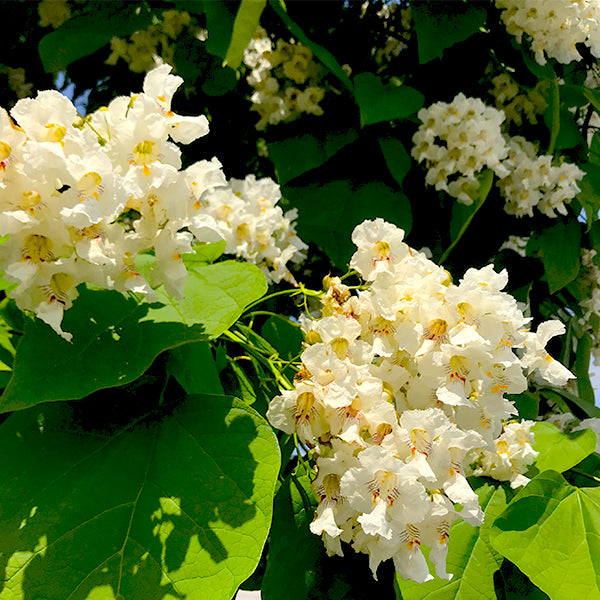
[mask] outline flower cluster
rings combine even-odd
[[[71,9],[67,0],[41,0],[38,6],[38,13],[40,17],[39,25],[43,27],[51,26],[55,29],[61,26],[65,22],[71,18]]]
[[[485,106],[480,99],[466,97],[460,92],[451,103],[438,102],[418,112],[418,117],[423,122],[413,137],[412,156],[420,162],[425,160],[428,169],[426,183],[444,191],[466,204],[471,204],[479,185],[476,175],[486,167],[492,169],[499,178],[498,187],[506,201],[505,211],[516,216],[533,215],[534,206],[548,217],[555,217],[557,213],[566,214],[565,204],[571,201],[581,190],[577,184],[585,174],[576,165],[563,161],[557,166],[552,164],[551,155],[539,156],[534,145],[520,136],[511,137],[502,133],[500,126],[504,120],[504,113],[494,108]]]
[[[594,259],[597,254],[596,250],[582,249],[581,256],[581,270],[577,282],[578,287],[584,292],[580,305],[583,310],[583,315],[579,320],[579,324],[583,329],[587,333],[591,336],[593,343],[592,351],[596,365],[600,365],[600,334],[599,330],[600,324],[600,268],[595,264]]]
[[[26,76],[24,68],[21,67],[17,68],[13,68],[9,66],[0,64],[0,73],[5,74],[7,78],[8,87],[13,91],[18,98],[24,98],[30,96],[32,93],[33,84],[26,81]]]
[[[524,372],[537,372],[554,385],[563,386],[573,375],[543,349],[550,337],[565,331],[557,320],[541,324],[536,334],[527,329],[528,321],[512,296],[501,291],[507,283],[507,272],[496,273],[491,266],[468,270],[458,285],[453,284],[448,272],[403,243],[403,231],[380,219],[362,222],[351,236],[358,249],[349,264],[370,284],[355,295],[337,278],[330,279],[320,319],[305,318],[306,342],[294,388],[273,399],[266,415],[273,425],[315,449],[317,474],[312,486],[319,503],[310,531],[322,535],[328,552],[342,554],[341,540],[368,554],[374,574],[381,561],[392,558],[400,576],[422,582],[431,578],[420,544],[427,545],[438,576],[447,577],[445,563],[450,524],[459,517],[476,526],[484,518],[476,496],[465,477],[467,466],[475,462],[477,471],[520,486],[527,481],[522,472],[536,455],[530,445],[529,423],[509,423],[516,410],[504,394],[522,392],[528,387]]]
[[[427,108],[419,110],[418,117],[423,123],[413,137],[412,156],[420,162],[425,160],[428,168],[426,183],[446,192],[466,204],[472,204],[472,191],[478,187],[476,174],[486,168],[491,168],[500,178],[509,174],[503,162],[508,153],[501,129],[501,125],[505,118],[504,113],[494,108],[486,106],[480,99],[466,97],[460,92],[451,103],[437,102]],[[459,175],[450,182],[449,177]]]
[[[277,41],[275,49],[265,30],[260,28],[244,52],[244,63],[252,70],[246,79],[254,91],[251,96],[252,109],[260,114],[260,118],[255,128],[262,131],[266,126],[294,120],[304,113],[322,116],[323,111],[319,104],[325,96],[325,89],[319,85],[323,75],[321,67],[314,61],[311,49],[299,43],[288,43],[281,39]]]
[[[184,29],[190,26],[191,18],[187,12],[174,10],[163,11],[162,18],[158,23],[150,25],[146,29],[137,31],[130,36],[129,41],[118,37],[113,37],[110,44],[111,48],[111,54],[105,62],[109,65],[115,65],[120,58],[127,62],[130,70],[137,73],[147,72],[163,62],[173,65],[173,57],[175,49],[171,42],[177,39]]]
[[[282,210],[277,204],[281,197],[280,187],[271,178],[256,179],[254,175],[248,175],[245,180],[230,179],[226,186],[214,188],[204,195],[201,202],[205,213],[212,216],[216,221],[220,235],[226,242],[225,252],[236,255],[259,266],[266,276],[268,281],[278,282],[284,279],[294,283],[293,278],[287,267],[288,262],[299,263],[304,259],[307,246],[296,234],[294,223],[297,216],[297,209],[292,209],[284,214]]]
[[[505,164],[510,166],[510,174],[498,182],[499,188],[506,201],[505,212],[519,216],[527,215],[532,216],[534,207],[547,216],[555,217],[557,212],[564,215],[568,214],[564,204],[569,202],[581,191],[576,182],[584,177],[584,172],[575,165],[564,161],[557,166],[552,165],[552,157],[548,155],[538,156],[535,146],[519,135],[506,140],[509,150],[509,156]]]
[[[209,132],[205,116],[190,117],[178,115],[171,110],[172,96],[183,80],[170,74],[171,67],[163,64],[146,75],[142,93],[119,97],[82,120],[70,100],[56,91],[40,91],[35,99],[21,99],[10,112],[17,126],[5,111],[0,109],[0,234],[9,237],[0,247],[0,260],[6,279],[19,285],[12,294],[21,309],[30,310],[68,339],[61,327],[64,310],[71,306],[80,283],[89,283],[102,288],[138,292],[152,298],[154,292],[135,268],[137,254],[152,249],[156,258],[152,282],[164,285],[169,294],[181,297],[187,272],[181,254],[193,252],[192,241],[211,242],[225,238],[224,228],[203,205],[204,196],[219,187],[237,190],[238,183],[228,184],[218,159],[200,161],[181,171],[181,151],[175,142],[187,144]],[[286,248],[284,232],[274,232],[281,237],[260,237],[260,247],[246,252],[256,262],[275,269],[274,280],[287,275],[284,263],[289,259],[298,260],[302,244],[295,240],[292,252]],[[253,198],[240,197],[240,205],[252,205],[243,213],[253,235],[262,231],[260,211],[254,208],[261,191],[243,191]],[[273,210],[272,188],[264,206]],[[251,182],[247,188],[260,187],[260,182]],[[288,218],[287,233],[294,232]],[[243,254],[237,247],[231,250]]]
[[[595,57],[600,57],[600,3],[596,0],[496,0],[496,6],[502,10],[501,17],[509,33],[515,36],[520,44],[525,33],[531,40],[531,46],[537,62],[542,65],[546,63],[546,55],[562,63],[568,63],[581,60],[581,56],[577,49],[577,44],[585,44]]]
[[[513,79],[507,73],[503,73],[491,79],[494,86],[491,92],[495,99],[496,108],[503,111],[506,117],[507,121],[514,122],[517,126],[521,126],[524,118],[533,125],[537,124],[537,115],[543,112],[546,108],[547,104],[540,90],[545,83],[540,82],[533,88],[524,93]]]

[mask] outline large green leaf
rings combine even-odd
[[[353,129],[340,133],[328,132],[317,135],[304,134],[296,137],[291,137],[281,141],[269,143],[269,156],[273,162],[279,183],[285,184],[296,177],[319,166],[324,163],[341,149],[357,139],[358,135]]]
[[[122,427],[95,428],[80,426],[86,403],[49,405],[40,410],[22,411],[11,416],[0,428],[0,446],[2,454],[0,505],[0,561],[4,575],[0,593],[1,600],[59,599],[64,600],[229,600],[258,563],[270,525],[274,488],[279,466],[279,451],[276,436],[263,418],[239,400],[225,396],[190,396],[182,403]]]
[[[407,85],[384,84],[378,77],[371,73],[362,73],[354,77],[355,96],[360,109],[361,126],[396,119],[402,119],[414,114],[423,106],[424,100],[423,94]]]
[[[309,596],[310,581],[316,564],[322,552],[323,544],[320,537],[310,532],[309,525],[313,518],[316,504],[308,478],[304,475],[296,478],[287,477],[278,492],[275,500],[272,531],[269,540],[269,551],[267,557],[267,566],[262,586],[262,600],[306,600]]]
[[[600,599],[600,503],[600,488],[577,488],[569,485],[561,475],[553,471],[545,471],[531,481],[510,504],[495,522],[490,532],[490,541],[493,547],[517,566],[537,586],[554,600],[572,600],[579,597],[588,600]]]
[[[223,64],[235,69],[239,67],[242,61],[244,51],[254,35],[258,27],[261,15],[266,5],[266,0],[241,0],[235,19],[230,43],[226,53],[225,59]]]
[[[441,58],[444,50],[455,44],[465,40],[477,32],[485,22],[487,14],[486,7],[473,3],[447,2],[440,6],[435,3],[428,3],[420,2],[412,4],[411,9],[417,35],[419,60],[421,64],[426,63],[436,58]]]
[[[590,362],[591,354],[594,344],[592,337],[589,333],[585,333],[577,342],[576,360],[573,366],[573,371],[577,378],[576,381],[578,394],[581,399],[591,405],[595,405],[595,395],[593,386],[590,377]]]
[[[93,9],[86,14],[69,19],[59,28],[44,36],[40,41],[38,50],[45,70],[49,72],[57,72],[63,70],[74,61],[89,55],[109,43],[113,36],[124,37],[138,30],[145,29],[151,22],[151,15],[143,6],[138,3],[93,2]]]
[[[485,519],[482,526],[474,527],[463,521],[456,522],[451,526],[447,562],[447,571],[453,574],[453,578],[449,581],[437,578],[421,584],[396,578],[404,600],[489,600],[494,598],[494,573],[502,563],[502,558],[489,544],[489,531],[494,520],[506,507],[505,489],[485,483],[476,489],[481,506],[485,512]]]
[[[0,401],[0,412],[22,409],[43,402],[81,398],[99,389],[125,384],[139,377],[162,351],[189,342],[211,339],[217,337],[233,324],[246,306],[264,294],[267,288],[263,273],[251,264],[228,261],[191,270],[184,286],[185,298],[177,302],[158,289],[159,303],[141,304],[114,291],[92,291],[83,289],[79,297],[65,314],[63,328],[74,333],[73,342],[68,343],[37,318],[28,322],[16,353],[13,376]]]
[[[351,234],[354,227],[366,219],[381,217],[397,225],[408,233],[412,225],[412,217],[409,199],[405,195],[377,182],[367,184],[353,189],[349,180],[330,182],[320,186],[314,185],[303,187],[285,186],[284,195],[292,201],[293,205],[299,207],[298,231],[303,240],[315,242],[326,251],[331,262],[339,268],[344,268],[355,250],[351,240]]]
[[[579,273],[581,245],[581,230],[578,222],[573,220],[567,221],[560,220],[551,226],[541,231],[537,237],[537,241],[548,282],[550,292],[554,293],[575,279]]]
[[[575,466],[596,450],[596,435],[591,429],[566,434],[550,423],[540,422],[531,427],[534,434],[534,449],[540,453],[536,459],[534,465],[540,472],[551,470],[563,472]]]

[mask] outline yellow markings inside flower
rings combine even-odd
[[[63,305],[67,303],[69,291],[72,289],[74,281],[73,277],[69,274],[59,272],[52,275],[49,284],[41,287],[42,291],[46,297],[48,302],[58,302]]]
[[[91,171],[84,174],[78,181],[78,188],[80,193],[80,197],[82,200],[93,196],[94,198],[98,199],[98,192],[103,190],[101,184],[102,180],[101,176],[97,172]]]
[[[49,123],[45,125],[46,132],[43,137],[43,141],[57,143],[61,142],[66,134],[66,126],[54,123]]]
[[[155,147],[155,143],[148,140],[137,143],[133,150],[133,162],[138,165],[143,165],[143,172],[147,177],[151,172],[146,163],[152,162],[158,158]]]
[[[46,262],[52,260],[54,256],[52,251],[53,245],[52,241],[48,238],[44,236],[35,234],[30,234],[25,240],[25,242],[21,252],[24,260],[39,263]]]
[[[0,141],[0,163],[2,163],[2,168],[4,165],[4,161],[10,156],[12,149],[10,145],[11,144],[5,143],[7,142]]]
[[[390,248],[389,242],[382,241],[377,241],[373,246],[373,252],[376,260],[384,260],[389,258]]]
[[[32,215],[38,209],[43,205],[42,201],[42,197],[40,193],[36,191],[32,190],[30,191],[22,192],[18,205],[22,210],[27,211]]]

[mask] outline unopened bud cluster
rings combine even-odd
[[[10,113],[0,109],[0,234],[9,237],[0,247],[0,263],[5,279],[18,285],[12,293],[19,308],[32,311],[67,338],[61,327],[63,314],[76,297],[80,282],[123,292],[133,291],[153,298],[153,290],[135,268],[136,255],[151,249],[156,257],[152,282],[163,285],[169,294],[181,297],[187,272],[181,254],[193,252],[192,241],[213,242],[226,238],[228,251],[241,255],[275,273],[273,279],[292,278],[284,264],[289,260],[299,260],[303,244],[293,235],[293,226],[276,205],[278,190],[271,180],[228,182],[217,159],[202,160],[182,170],[181,151],[175,142],[187,144],[209,132],[205,116],[190,117],[178,115],[171,110],[171,98],[183,80],[170,74],[171,67],[162,65],[146,75],[143,93],[120,97],[82,120],[70,100],[56,91],[41,91],[35,99],[21,99]],[[235,200],[228,209],[238,211],[235,223],[203,205],[204,197],[218,189],[233,190]],[[266,216],[278,215],[271,223],[265,223]]]
[[[446,192],[465,204],[472,204],[479,188],[477,176],[484,168],[492,169],[498,177],[498,187],[506,202],[505,211],[516,216],[533,215],[533,207],[549,217],[567,213],[566,206],[581,190],[577,184],[584,176],[584,172],[575,165],[564,161],[557,165],[552,165],[552,156],[538,156],[535,146],[520,136],[510,137],[502,132],[501,125],[505,119],[504,112],[487,106],[479,98],[467,98],[460,92],[451,103],[438,102],[418,112],[418,117],[423,122],[413,137],[414,145],[411,154],[418,162],[426,161],[427,170],[426,183]]]
[[[541,114],[547,107],[547,103],[541,92],[544,83],[540,82],[532,89],[526,91],[522,91],[518,84],[512,79],[508,73],[503,73],[491,79],[494,86],[491,92],[495,99],[496,108],[503,111],[506,117],[507,121],[515,123],[518,127],[522,125],[524,119],[533,125],[537,124],[537,115]]]
[[[325,88],[320,85],[323,75],[323,70],[313,59],[312,49],[299,43],[289,43],[279,38],[275,47],[264,29],[260,28],[244,52],[244,62],[251,70],[246,80],[254,90],[251,96],[252,110],[258,112],[260,119],[256,125],[256,129],[263,130],[269,125],[293,121],[304,113],[322,116],[323,111],[319,104],[325,96]]]
[[[438,576],[448,578],[445,565],[450,525],[459,518],[478,526],[484,518],[476,496],[465,476],[470,468],[518,487],[528,480],[522,475],[535,456],[528,424],[509,421],[518,412],[505,395],[523,392],[528,387],[525,374],[535,371],[553,385],[563,386],[573,375],[545,351],[549,338],[565,331],[558,321],[542,323],[535,334],[527,329],[528,321],[511,295],[501,291],[507,283],[507,272],[496,273],[491,266],[468,270],[458,285],[453,284],[448,272],[403,242],[403,231],[380,219],[362,222],[351,236],[358,249],[349,264],[370,284],[355,295],[337,277],[329,280],[320,319],[304,318],[307,344],[293,390],[286,390],[272,400],[267,415],[273,425],[315,449],[317,474],[312,486],[319,503],[310,531],[321,535],[329,553],[342,554],[342,541],[369,555],[374,574],[380,562],[392,558],[400,576],[422,582],[431,578],[420,544],[427,545]]]
[[[164,11],[160,20],[144,29],[136,31],[127,40],[119,37],[113,37],[110,43],[111,53],[105,62],[109,65],[115,65],[121,58],[127,63],[131,71],[138,73],[150,71],[158,65],[163,63],[173,64],[174,60],[175,47],[173,43],[184,30],[190,27],[191,18],[188,12],[173,10]]]
[[[542,65],[546,64],[546,56],[553,58],[562,63],[582,60],[582,56],[577,49],[577,44],[585,44],[595,57],[600,57],[600,2],[596,0],[495,0],[496,6],[502,10],[501,17],[509,33],[516,36],[518,42],[522,43],[524,34],[528,37],[537,62]]]

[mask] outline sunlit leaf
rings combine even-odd
[[[81,398],[96,390],[128,383],[139,377],[162,351],[190,342],[216,338],[233,324],[247,305],[264,294],[267,286],[263,273],[252,264],[227,261],[190,270],[184,286],[185,298],[181,300],[170,298],[161,288],[156,292],[161,303],[141,304],[114,291],[92,291],[83,289],[79,297],[65,314],[63,328],[74,333],[73,342],[66,342],[38,318],[28,321],[16,353],[13,376],[0,401],[0,412],[22,409],[43,402]]]
[[[181,404],[148,414],[145,418],[122,427],[85,427],[79,422],[89,405],[60,403],[14,414],[1,426],[0,445],[3,457],[0,499],[0,561],[4,575],[0,590],[1,600],[29,600],[33,589],[37,598],[140,600],[165,599],[230,600],[240,583],[252,573],[258,562],[270,526],[274,488],[279,466],[278,442],[265,420],[239,400],[225,396],[189,396]]]
[[[579,597],[588,600],[600,600],[600,564],[597,559],[600,554],[600,488],[577,488],[569,485],[561,475],[552,470],[540,474],[527,485],[496,520],[490,532],[490,541],[493,547],[512,562],[537,586],[554,600],[572,600]]]
[[[595,451],[596,443],[596,436],[592,430],[579,431],[566,434],[550,423],[540,422],[531,427],[534,437],[533,448],[540,453],[533,465],[541,472],[548,470],[563,472],[575,466]]]
[[[242,61],[244,51],[255,34],[260,20],[261,15],[266,5],[266,0],[241,0],[234,22],[231,40],[225,56],[224,65],[227,65],[234,69],[238,68]]]

